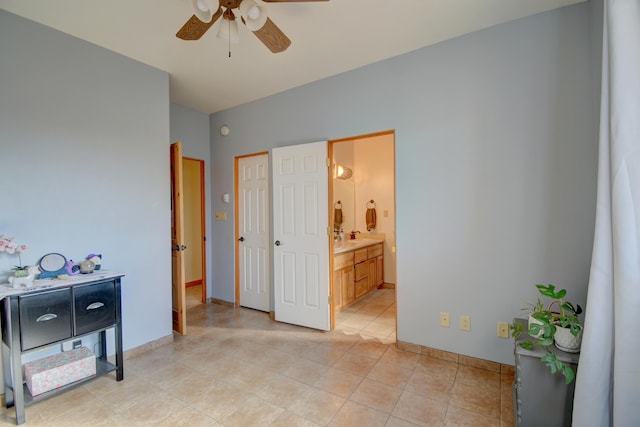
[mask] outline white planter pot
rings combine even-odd
[[[566,352],[573,353],[578,353],[580,350],[582,335],[582,330],[580,330],[576,337],[572,334],[569,328],[564,328],[560,326],[557,326],[555,335],[554,336],[555,346],[561,350]]]
[[[536,319],[531,315],[529,315],[528,324],[528,328],[530,328],[530,325],[533,324],[537,324],[544,325],[544,323]],[[529,334],[531,337],[537,339],[543,334],[543,330],[542,330],[537,334]]]

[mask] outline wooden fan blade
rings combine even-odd
[[[267,18],[265,25],[258,30],[253,32],[272,53],[277,53],[285,51],[290,45],[291,41],[279,28],[271,19]]]
[[[176,38],[177,37],[184,40],[197,40],[201,38],[206,32],[219,18],[223,13],[220,6],[213,16],[210,22],[206,23],[200,20],[194,15],[190,18],[176,34]]]

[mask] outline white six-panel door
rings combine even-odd
[[[270,311],[270,288],[269,251],[271,243],[269,237],[269,179],[268,154],[238,158],[238,213],[239,217],[238,232],[238,249],[240,305],[246,307],[268,312]]]
[[[279,321],[324,330],[330,330],[329,301],[329,252],[328,219],[328,190],[327,141],[272,149],[273,214],[274,218],[274,285],[275,319]]]

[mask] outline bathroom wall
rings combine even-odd
[[[355,183],[353,175],[347,179],[333,179],[333,197],[334,203],[340,201],[342,205],[342,210],[343,218],[342,229],[348,239],[350,232],[356,229],[355,220],[356,216]],[[333,144],[333,155],[334,163],[353,169],[354,169],[354,141],[344,141]]]
[[[394,249],[396,244],[395,221],[396,217],[395,206],[395,167],[394,138],[393,134],[385,134],[356,140],[354,144],[354,168],[356,199],[356,229],[362,232],[365,237],[367,233],[366,212],[370,200],[374,200],[377,220],[375,233],[385,233],[384,258],[384,282],[396,284],[396,261]]]

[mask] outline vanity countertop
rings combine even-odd
[[[361,238],[363,239],[348,240],[341,242],[334,242],[334,254],[337,254],[353,250],[362,248],[385,242],[381,239],[369,239]]]

